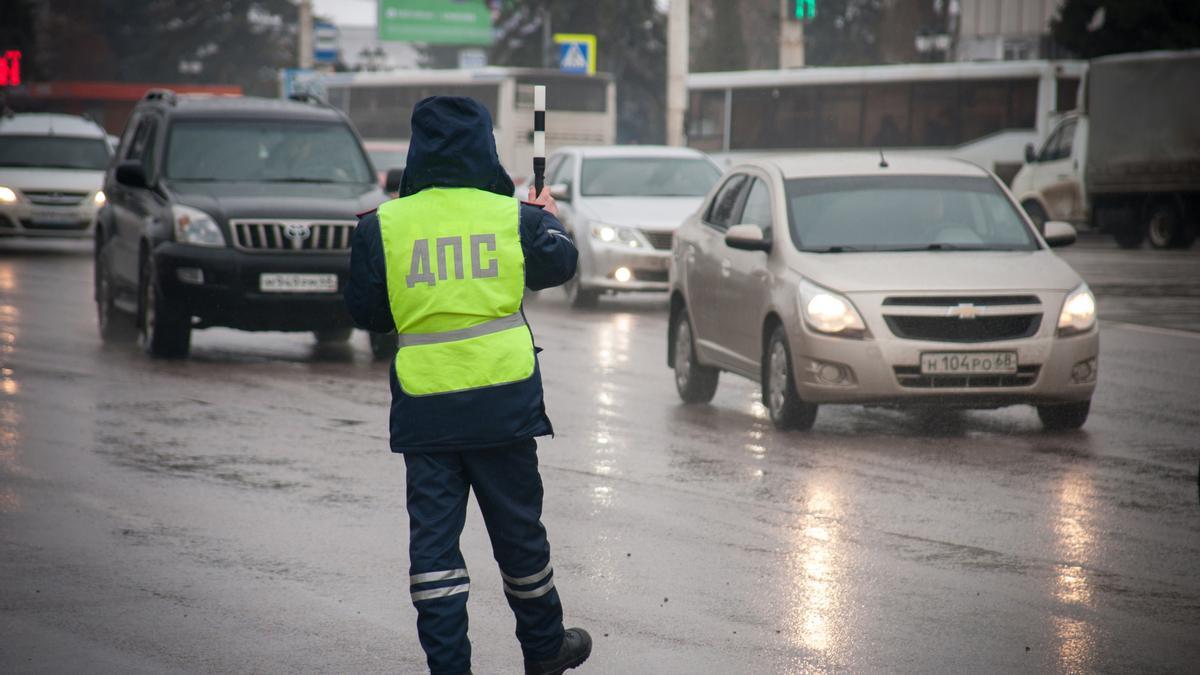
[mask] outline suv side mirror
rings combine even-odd
[[[384,190],[388,195],[398,193],[404,173],[404,168],[394,168],[387,171],[384,183]]]
[[[1035,146],[1031,143],[1027,143],[1024,148],[1024,158],[1026,163],[1033,163],[1037,160]]]
[[[551,196],[555,199],[561,201],[571,201],[571,184],[567,182],[551,184],[549,187]]]
[[[1073,244],[1077,238],[1077,234],[1075,229],[1071,224],[1061,221],[1047,221],[1044,225],[1044,238],[1050,247],[1061,247]]]
[[[724,240],[727,246],[734,249],[769,252],[771,248],[771,240],[765,237],[759,226],[752,224],[739,224],[731,227],[727,230]]]
[[[138,160],[123,160],[116,166],[115,177],[116,181],[122,185],[133,188],[144,188],[148,187],[146,174],[143,165]]]

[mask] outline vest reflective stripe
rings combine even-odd
[[[519,207],[516,199],[468,188],[430,188],[411,196],[386,202],[378,211],[386,265],[389,303],[400,340],[394,366],[402,391],[411,396],[438,395],[524,381],[533,375],[535,364],[532,336],[520,312],[524,289],[524,257],[519,230]]]
[[[490,320],[472,327],[457,330],[438,333],[418,334],[398,334],[398,343],[399,347],[451,342],[490,334],[526,325],[523,315],[519,313],[514,313],[502,318]]]

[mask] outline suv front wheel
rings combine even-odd
[[[94,263],[95,287],[98,326],[101,339],[107,343],[130,343],[136,335],[135,322],[131,316],[116,306],[108,264],[97,247]]]
[[[816,404],[806,402],[801,399],[795,387],[794,372],[785,330],[782,326],[777,326],[772,333],[767,344],[765,367],[763,371],[762,397],[774,425],[779,429],[810,430],[814,424],[818,409]]]
[[[162,294],[157,270],[152,256],[147,256],[143,262],[140,286],[140,328],[139,341],[143,349],[152,356],[166,358],[182,358],[187,356],[190,349],[191,325],[191,316],[169,306]]]

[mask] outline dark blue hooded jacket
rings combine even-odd
[[[426,397],[409,397],[400,389],[393,362],[390,372],[392,399],[390,422],[391,449],[395,452],[421,452],[495,447],[554,432],[544,410],[540,365],[529,380],[490,388]],[[431,187],[471,187],[506,196],[513,195],[514,185],[499,161],[495,145],[490,114],[484,106],[471,98],[434,96],[417,103],[412,116],[412,134],[399,199]],[[387,273],[379,222],[375,211],[361,217],[352,239],[350,278],[343,297],[358,327],[383,334],[395,331],[386,285]],[[574,276],[578,254],[557,218],[538,207],[522,204],[519,209],[521,242],[526,262],[526,288],[537,290],[562,284]]]

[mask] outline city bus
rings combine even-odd
[[[686,130],[688,145],[728,160],[765,153],[853,149],[890,150],[963,158],[993,171],[1008,183],[1023,163],[1025,144],[1039,142],[1059,115],[1075,108],[1076,96],[1086,61],[1024,61],[896,65],[857,67],[812,67],[803,69],[689,74],[687,82],[689,101]]]
[[[573,75],[554,70],[488,67],[467,70],[421,70],[327,74],[297,83],[297,87],[319,95],[346,113],[363,138],[367,148],[381,148],[374,162],[381,171],[403,167],[395,162],[404,155],[411,134],[410,121],[412,110],[417,102],[431,95],[470,96],[484,104],[492,114],[498,153],[502,163],[519,186],[532,174],[533,87],[544,84],[547,89],[546,139],[547,153],[568,145],[611,145],[616,141],[615,87],[609,75]]]

